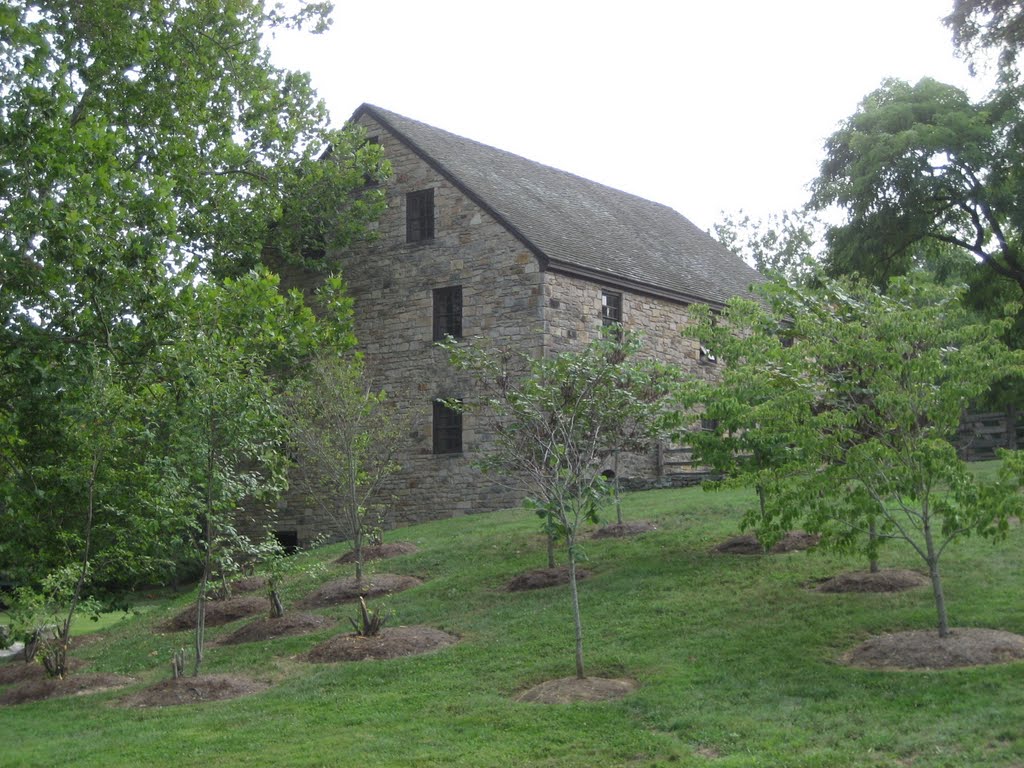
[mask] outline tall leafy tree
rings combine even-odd
[[[21,0],[0,6],[0,403],[0,568],[38,579],[66,556],[60,535],[32,537],[20,524],[23,520],[65,518],[83,505],[71,499],[54,505],[55,486],[41,495],[35,489],[56,484],[55,459],[74,448],[64,416],[91,360],[99,356],[117,377],[112,386],[131,400],[174,384],[167,379],[166,349],[181,346],[190,331],[190,298],[197,285],[243,275],[266,254],[289,259],[361,237],[383,204],[382,192],[365,184],[387,171],[376,145],[366,145],[358,130],[329,131],[327,114],[304,75],[273,68],[261,40],[281,25],[322,29],[328,21],[328,4],[296,2],[291,14],[257,0],[222,3],[209,0],[98,0],[86,3]],[[137,482],[121,491],[158,499],[167,473],[138,471]],[[121,542],[148,546],[163,533],[156,524]]]
[[[713,227],[713,235],[718,241],[750,263],[762,274],[772,277],[780,277],[794,284],[799,284],[809,277],[818,259],[821,223],[807,210],[794,210],[771,215],[764,219],[755,219],[741,211],[736,214],[725,214]]]
[[[833,274],[859,273],[879,285],[928,261],[936,243],[963,250],[996,275],[1024,291],[1024,254],[1020,238],[1024,215],[1019,193],[1024,156],[1024,121],[1019,100],[1010,92],[998,92],[987,101],[974,104],[962,90],[925,77],[915,85],[892,79],[863,99],[857,111],[825,142],[826,157],[813,187],[812,207],[840,206],[848,221],[830,231],[826,265]]]

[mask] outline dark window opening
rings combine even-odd
[[[461,411],[450,408],[442,401],[433,401],[433,454],[453,454],[462,453],[462,415]]]
[[[299,544],[298,533],[294,530],[276,530],[272,533],[287,554],[293,554],[299,550]]]
[[[434,238],[434,203],[433,188],[409,193],[406,197],[407,221],[407,242],[411,243],[427,241]]]
[[[442,341],[447,334],[458,339],[462,337],[462,325],[463,299],[461,286],[452,286],[433,290],[433,341]]]
[[[702,418],[700,422],[700,429],[704,432],[715,432],[718,428],[720,422],[716,419],[708,419]]]
[[[709,349],[702,345],[701,344],[699,354],[699,362],[702,364],[713,364],[717,362],[717,358]]]
[[[602,326],[607,327],[622,324],[622,295],[618,293],[602,292]]]

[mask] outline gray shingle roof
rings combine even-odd
[[[752,283],[763,280],[760,274],[683,216],[668,207],[456,135],[366,103],[354,112],[353,122],[365,113],[380,123],[517,235],[541,260],[546,268],[581,275],[595,280],[686,301],[700,301],[720,305],[736,294],[747,294]]]

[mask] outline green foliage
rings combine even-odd
[[[972,74],[990,52],[998,53],[997,62],[1003,82],[1012,84],[1019,80],[1017,58],[1024,41],[1024,11],[1019,0],[954,0],[953,11],[943,20],[952,31],[954,43],[971,63]]]
[[[357,131],[330,132],[326,111],[309,86],[308,77],[275,69],[260,41],[277,26],[324,26],[327,5],[299,2],[293,13],[252,0],[227,5],[207,1],[159,3],[110,0],[71,5],[47,1],[6,4],[0,11],[0,259],[0,559],[0,568],[21,582],[33,583],[70,560],[82,561],[85,469],[95,461],[95,504],[89,565],[95,584],[118,586],[167,575],[182,533],[181,515],[197,511],[175,501],[196,477],[181,461],[194,447],[184,427],[214,410],[211,399],[190,388],[211,386],[217,360],[237,397],[259,397],[266,368],[280,370],[319,343],[343,345],[352,328],[333,324],[313,339],[313,314],[299,312],[297,297],[276,297],[276,288],[246,276],[264,255],[298,259],[312,240],[332,248],[362,237],[384,204],[383,193],[365,184],[389,172],[379,150]],[[322,300],[335,316],[346,300],[331,279]],[[239,422],[266,420],[255,404],[244,408]],[[202,325],[198,313],[212,308],[221,328]],[[81,420],[83,405],[99,399],[96,418]],[[221,286],[234,304],[211,307]],[[225,347],[232,335],[239,349]]]
[[[642,343],[637,335],[613,329],[581,350],[541,358],[459,342],[449,338],[441,344],[456,369],[471,373],[479,390],[478,398],[448,402],[449,407],[466,410],[485,420],[495,438],[488,454],[478,462],[482,468],[521,485],[529,495],[526,506],[539,514],[550,541],[564,540],[568,557],[576,636],[576,675],[584,678],[581,623],[575,577],[580,525],[597,521],[599,509],[611,490],[601,473],[608,458],[617,451],[642,450],[673,423],[674,415],[665,407],[680,374],[675,369],[652,360],[636,359]]]
[[[998,276],[1024,290],[1024,263],[1020,249],[1020,233],[1024,218],[1017,199],[1024,146],[1020,140],[1024,118],[1017,93],[998,90],[989,100],[975,104],[959,89],[925,77],[915,85],[891,79],[863,99],[858,109],[827,141],[819,178],[814,182],[811,206],[821,209],[838,204],[847,215],[847,223],[830,231],[827,265],[833,275],[856,272],[881,286],[892,276],[901,275],[932,258],[929,243],[949,244],[970,254]]]
[[[764,220],[756,220],[740,211],[735,215],[723,215],[723,219],[713,225],[713,234],[718,241],[753,265],[759,272],[769,277],[782,278],[795,285],[807,279],[820,257],[818,253],[819,234],[822,224],[806,211],[796,210],[770,216]]]
[[[385,479],[400,468],[393,458],[400,437],[399,426],[385,390],[375,391],[366,379],[359,355],[344,355],[329,351],[312,359],[303,375],[291,384],[287,399],[290,440],[296,456],[297,487],[351,537],[356,558],[356,576],[362,579],[362,548],[364,536],[381,516],[379,500],[374,499]]]
[[[777,342],[777,330],[756,307],[741,306],[728,317],[748,321],[730,329],[742,338],[733,346],[748,353],[731,361],[725,394],[729,404],[739,382],[754,381],[751,401],[733,410],[728,403],[722,411],[739,414],[732,427],[747,430],[741,438],[723,442],[720,450],[750,451],[752,464],[742,468],[775,491],[766,504],[746,517],[768,543],[800,520],[834,546],[863,548],[873,557],[880,541],[894,538],[905,542],[926,562],[933,580],[941,635],[949,631],[937,563],[951,541],[971,533],[992,537],[1005,530],[1008,498],[1017,489],[1008,473],[995,485],[978,481],[958,458],[952,444],[963,410],[997,380],[1024,371],[1023,353],[1010,351],[1000,339],[1009,319],[978,323],[963,306],[959,292],[917,279],[892,281],[886,294],[858,282],[826,282],[819,290],[798,292],[781,285],[772,286],[767,297],[772,313],[794,345],[785,348]],[[771,460],[757,466],[758,449],[765,446],[791,458]],[[708,393],[708,407],[715,408],[713,393]],[[762,385],[750,376],[765,376]]]
[[[363,637],[373,637],[378,635],[386,623],[390,614],[383,609],[372,610],[367,607],[364,599],[361,595],[358,599],[359,611],[356,618],[348,617],[356,635]]]

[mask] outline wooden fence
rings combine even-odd
[[[1011,408],[1005,413],[967,413],[962,419],[956,442],[957,451],[963,459],[969,461],[986,460],[996,458],[996,448],[1017,449],[1024,446],[1024,420],[1020,419],[1016,409]]]

